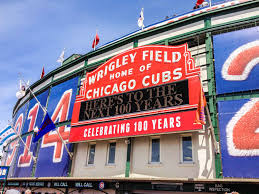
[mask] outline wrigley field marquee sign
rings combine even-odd
[[[198,75],[200,69],[196,66],[188,48],[187,44],[176,46],[160,46],[156,45],[139,47],[122,53],[112,58],[92,72],[87,73],[75,102],[72,116],[70,137],[69,141],[74,142],[101,139],[110,139],[114,138],[152,134],[159,134],[171,132],[201,129],[201,125],[193,124],[198,103],[200,87],[201,87]]]

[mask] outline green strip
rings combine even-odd
[[[207,69],[208,85],[208,90],[209,98],[208,105],[210,112],[210,114],[214,131],[216,138],[216,139],[219,143],[219,135],[217,123],[217,119],[216,98],[215,78],[213,58],[213,52],[212,37],[211,32],[207,32],[206,35],[205,43],[206,47],[206,61],[208,65]],[[215,164],[216,174],[216,178],[222,178],[222,171],[221,158],[220,154],[215,154]],[[205,22],[205,27],[210,29],[211,25],[211,20],[210,18],[206,18],[204,22]]]
[[[134,48],[138,47],[138,40],[136,38],[133,43],[133,46]]]
[[[150,45],[161,44],[166,42],[166,41],[170,42],[187,38],[193,38],[195,36],[199,35],[205,31],[205,28],[200,28],[200,29],[188,32],[175,36],[161,40],[155,42],[149,43]]]
[[[68,177],[71,177],[72,165],[73,160],[70,159],[68,170]],[[71,148],[72,146],[71,151],[74,157],[75,145],[76,144],[71,144]]]
[[[130,160],[131,156],[130,158],[131,154],[131,143],[133,139],[134,138],[128,138],[127,151],[127,157],[126,164],[125,173],[125,177],[129,177],[130,173]]]
[[[88,59],[86,59],[85,62],[84,67],[87,67],[88,63]]]
[[[113,57],[112,55],[112,57],[108,57],[99,61],[89,64],[87,64],[88,69],[89,71],[89,67],[95,67],[96,66],[97,67],[104,63],[108,60]]]
[[[130,175],[130,162],[131,156],[130,158],[131,154],[131,143],[133,139],[134,138],[128,138],[129,143],[127,145],[127,155],[126,164],[125,173],[125,177],[129,177]],[[138,40],[136,40],[138,39],[134,40],[133,45],[134,48],[138,47]]]
[[[252,93],[250,91],[248,92],[244,92],[240,94],[241,93],[233,94],[227,94],[223,96],[218,96],[217,98],[217,102],[220,101],[236,100],[247,99],[254,98],[258,98],[259,96],[259,91],[256,91]]]
[[[125,176],[125,177],[129,177],[130,167],[130,162],[128,160],[126,163]]]
[[[165,45],[168,46],[169,44],[169,40],[167,38],[165,41]]]
[[[83,74],[79,76],[77,86],[76,95],[79,95],[80,90],[81,80],[84,76],[86,74]]]
[[[223,23],[211,26],[212,29],[215,30],[218,28],[223,29],[224,27],[228,27],[229,28],[230,26],[234,26],[232,27],[238,26],[238,24],[247,22],[250,23],[254,20],[255,22],[258,21],[259,17],[259,16],[254,16],[250,17],[237,20],[235,20],[228,22]]]

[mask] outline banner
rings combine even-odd
[[[217,94],[254,90],[259,89],[259,64],[258,52],[259,53],[258,27],[251,28],[222,34],[213,36],[214,49],[215,65],[216,88]]]
[[[55,86],[51,88],[48,104],[48,112],[52,119],[54,123],[66,121],[64,120],[70,120],[72,115],[73,107],[75,100],[77,89],[78,81],[79,77],[74,77],[74,78]],[[62,112],[62,116],[58,116],[58,112],[59,113]]]
[[[55,130],[51,131],[42,137],[41,146],[39,151],[37,164],[35,174],[36,177],[46,177],[63,176],[67,176],[70,160],[68,155],[61,140],[56,131],[58,129],[64,141],[68,141],[70,130],[70,126],[62,125]],[[58,123],[67,121],[71,119],[72,112],[76,94],[78,82],[78,76],[67,81],[55,86],[51,89],[49,98],[48,102],[48,106],[47,110],[51,118],[54,123]],[[71,145],[67,144],[68,148],[71,149]]]
[[[32,175],[32,171],[34,160],[33,162],[33,157],[36,156],[37,147],[37,143],[33,143],[32,141],[33,135],[29,135],[23,139],[27,147],[20,141],[20,143],[17,160],[13,177],[29,177]],[[34,98],[29,101],[29,107],[25,118],[24,128],[23,126],[22,134],[33,131],[35,127],[40,127],[42,120],[43,120],[44,112],[40,106],[37,102],[35,98]],[[47,98],[50,90],[46,90],[46,91],[37,96],[37,98],[42,106],[44,107],[46,106]]]
[[[151,127],[151,123],[155,121],[159,114],[170,113],[174,111],[193,109],[197,109],[199,97],[200,82],[198,77],[199,67],[196,67],[186,44],[177,46],[162,46],[156,45],[139,47],[134,49],[129,50],[114,57],[90,73],[87,73],[80,89],[80,94],[76,97],[76,101],[74,106],[72,119],[71,123],[72,127],[69,141],[73,142],[93,139],[114,138],[145,134],[160,133],[153,131],[147,131],[143,133],[138,133],[133,129],[136,122],[139,123],[147,123],[148,127]],[[193,128],[194,119],[180,127],[182,131],[201,128],[201,124]],[[110,132],[120,130],[119,128],[127,128],[127,125],[130,129],[126,133],[122,132]],[[179,131],[173,127],[159,132],[161,133],[166,132]],[[100,135],[91,136],[87,135],[92,129]],[[117,130],[111,126],[118,124]],[[101,136],[99,131],[104,131]],[[171,117],[167,115],[169,120]]]
[[[253,178],[259,178],[259,172],[258,174],[259,164],[259,135],[258,131],[259,125],[259,98],[250,98],[252,99],[238,100],[226,101],[222,101],[218,102],[219,121],[220,135],[221,147],[223,171],[223,176],[226,177]]]
[[[19,139],[16,140],[11,143],[10,143],[7,149],[7,155],[5,161],[5,166],[10,166],[8,177],[10,177],[13,175],[14,169],[16,162],[17,155],[18,145],[21,145],[21,143]],[[28,102],[21,107],[19,109],[14,117],[13,122],[13,129],[20,135],[22,132],[26,114],[28,106]]]

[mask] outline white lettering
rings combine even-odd
[[[165,50],[164,55],[164,62],[167,63],[171,63],[171,60],[168,59],[168,54]]]
[[[156,120],[152,120],[153,128],[154,130],[156,127]]]
[[[149,82],[146,82],[146,78],[147,79],[151,77],[147,75],[147,76],[144,77],[142,81],[142,85],[145,86],[149,86]]]
[[[143,50],[142,56],[142,60],[145,61],[147,56],[149,55],[147,53],[150,51],[146,50],[144,52]]]
[[[136,84],[136,82],[133,78],[132,80],[130,80],[128,84],[128,88],[131,90],[135,88]]]
[[[87,137],[87,129],[85,129],[84,132],[84,137]]]
[[[158,51],[160,50],[156,51],[155,52],[155,61],[161,62],[162,60],[162,51]]]
[[[89,85],[90,85],[95,83],[96,75],[97,74],[94,75],[89,77]]]
[[[162,119],[158,119],[158,129],[162,129]]]
[[[132,54],[129,55],[131,59],[131,63],[133,63],[137,53],[135,52],[136,53]]]
[[[176,77],[173,77],[173,80],[177,80],[181,78],[182,76],[182,71],[181,73],[182,68],[176,68],[175,70],[174,68],[173,75],[176,75]]]
[[[179,52],[173,52],[172,55],[172,62],[178,62],[181,58],[181,53]]]
[[[115,62],[111,62],[108,67],[109,69],[109,71],[113,71],[115,68],[115,64],[114,66]]]
[[[86,96],[89,100],[92,96],[88,94],[92,92],[92,90],[88,90],[86,94]]]
[[[170,128],[174,128],[174,118],[172,117],[170,117]]]
[[[181,127],[181,125],[180,116],[176,117],[176,127]]]
[[[171,75],[170,77],[171,72],[169,71],[164,71],[166,72],[162,72],[162,80],[163,84],[165,82],[167,82],[171,80]]]
[[[107,85],[104,90],[104,94],[109,95],[111,93],[106,90],[109,88],[111,88],[111,85]]]
[[[126,56],[123,56],[122,61],[122,65],[124,65],[128,64],[127,59],[128,61],[128,55],[124,55]]]

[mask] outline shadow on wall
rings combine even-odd
[[[203,150],[201,155],[200,156],[201,161],[203,161],[203,164],[201,164],[199,160],[197,160],[199,164],[198,166],[200,167],[200,176],[207,178],[214,178],[215,176],[215,167],[213,145],[212,141],[212,137],[210,131],[209,132],[208,127],[209,125],[207,120],[205,127],[204,125],[204,131],[200,132],[198,135],[200,140],[199,142],[198,149],[195,150]]]

